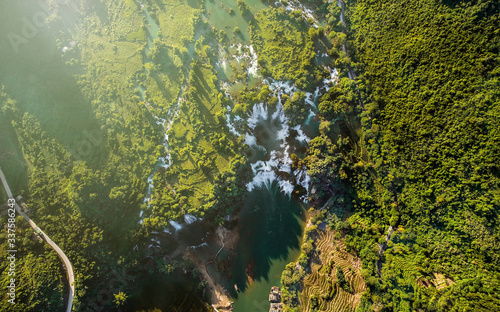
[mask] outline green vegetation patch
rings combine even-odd
[[[349,253],[339,230],[345,223],[338,220],[330,222],[324,221],[327,214],[325,209],[319,213],[311,210],[311,222],[306,228],[304,234],[306,239],[301,248],[301,254],[297,263],[290,263],[282,274],[283,298],[286,308],[296,311],[297,310],[309,312],[314,311],[329,311],[334,312],[355,311],[367,287],[361,274],[361,259]],[[319,226],[326,226],[320,230]],[[339,229],[335,229],[331,227],[339,227]]]
[[[117,263],[127,271],[135,260],[129,254],[137,240],[137,217],[143,200],[147,177],[156,162],[155,149],[163,137],[151,116],[129,85],[130,79],[143,70],[143,43],[125,41],[126,35],[142,27],[142,13],[135,4],[124,7],[119,1],[97,2],[92,6],[66,8],[82,15],[77,31],[60,26],[57,17],[39,30],[45,40],[33,42],[40,46],[36,51],[26,44],[15,59],[16,66],[23,62],[25,70],[19,71],[20,80],[0,77],[12,100],[1,94],[2,120],[12,124],[13,133],[9,129],[9,136],[15,135],[27,164],[29,181],[24,196],[32,218],[68,256],[74,267],[76,283],[75,309],[88,311],[99,305],[97,293],[102,292],[105,276],[110,277]],[[19,255],[18,270],[26,284],[18,284],[19,302],[15,311],[55,311],[61,309],[64,290],[59,269],[60,261],[55,254],[36,242],[30,229],[24,233],[19,231],[19,248],[24,253]],[[112,297],[100,303],[104,310],[113,309]],[[34,257],[45,264],[45,270],[33,265]],[[3,73],[11,72],[10,66],[4,66],[10,57],[2,62]],[[16,228],[22,229],[24,220],[17,220]],[[63,52],[62,45],[71,46]],[[124,288],[129,281],[124,278]],[[0,310],[11,310],[11,306]],[[15,144],[13,137],[9,142]]]
[[[145,69],[147,76],[145,100],[152,107],[157,109],[152,111],[156,116],[163,117],[167,116],[167,111],[176,105],[184,78],[182,55],[179,49],[167,46],[160,38],[155,39],[153,48],[149,51],[148,55],[151,60],[151,62],[145,64]],[[140,78],[136,80],[141,81]],[[140,81],[138,84],[141,85]]]
[[[155,192],[153,196],[153,216],[144,222],[153,226],[164,224],[170,219],[177,219],[187,213],[203,216],[212,205],[211,201],[214,193],[214,188],[219,174],[230,169],[232,161],[235,156],[235,142],[229,138],[229,134],[225,126],[225,107],[228,101],[219,90],[217,84],[217,78],[209,61],[209,47],[197,43],[197,50],[198,58],[192,64],[187,89],[169,134],[169,149],[172,159],[172,166],[163,173],[155,176]],[[203,41],[202,37],[199,42]]]
[[[206,13],[209,25],[214,27],[224,33],[224,38],[226,35],[230,41],[246,41],[250,40],[249,27],[249,22],[254,19],[254,14],[268,7],[262,1],[258,0],[236,1],[232,0],[210,0],[205,2]]]
[[[128,41],[144,41],[145,39],[145,32],[143,27],[141,27],[136,31],[134,31],[127,34],[126,39]]]
[[[327,231],[319,236],[315,241],[316,247],[316,251],[319,255],[320,262],[313,261],[311,265],[311,272],[304,278],[302,291],[299,296],[299,300],[304,311],[329,311],[333,312],[350,311],[355,311],[366,288],[364,281],[360,274],[361,263],[359,258],[354,257],[347,252],[345,244],[341,241],[335,238],[335,231]]]
[[[200,19],[202,12],[202,1],[198,0],[183,1],[181,0],[171,0],[167,1],[150,1],[146,6],[159,28],[159,38],[160,36],[166,45],[182,47],[188,42],[193,42],[195,35],[195,26]]]
[[[276,9],[267,9],[256,14],[256,24],[250,28],[252,42],[259,56],[258,62],[262,69],[263,76],[270,76],[278,80],[293,80],[299,89],[305,89],[315,81],[315,77],[313,74],[315,51],[313,42],[308,35],[309,25],[300,18],[295,18],[286,12]]]
[[[396,6],[390,1],[353,1],[347,9],[347,36],[331,35],[335,51],[347,39],[347,50],[353,61],[341,54],[343,73],[351,66],[359,77],[347,85],[343,78],[338,89],[332,88],[320,101],[321,135],[311,140],[306,162],[317,194],[311,197],[330,211],[344,213],[349,224],[344,228],[346,247],[358,253],[363,262],[363,273],[369,293],[361,298],[358,311],[491,311],[499,307],[500,251],[496,242],[499,230],[497,207],[500,203],[498,158],[500,160],[499,77],[500,60],[498,28],[500,9],[497,1],[466,2],[448,1],[403,1]]]

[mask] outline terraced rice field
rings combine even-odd
[[[343,242],[334,238],[335,231],[325,231],[320,234],[320,238],[316,242],[316,247],[317,257],[312,261],[311,268],[311,273],[303,281],[303,290],[299,296],[300,304],[305,312],[313,311],[315,309],[318,311],[335,312],[354,311],[359,304],[362,293],[367,289],[364,281],[360,274],[361,264],[361,260],[348,253]],[[338,284],[336,274],[336,268],[338,265],[341,269],[350,288],[352,293],[345,290]]]

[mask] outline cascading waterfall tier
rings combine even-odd
[[[310,140],[300,125],[290,128],[289,119],[285,114],[283,108],[282,96],[286,94],[291,98],[295,92],[301,91],[291,82],[279,81],[268,78],[262,81],[268,85],[273,95],[277,98],[278,102],[274,108],[270,108],[264,103],[255,104],[246,118],[246,130],[244,143],[251,148],[250,158],[252,170],[254,174],[253,180],[246,185],[247,190],[251,191],[259,187],[269,187],[276,181],[281,191],[290,196],[295,189],[296,185],[300,185],[306,190],[306,194],[301,197],[303,201],[307,200],[310,187],[310,178],[306,169],[302,168],[292,171],[292,161],[289,154],[294,149],[294,145],[307,144]],[[309,122],[315,117],[317,108],[316,103],[322,92],[327,92],[332,85],[338,82],[338,70],[327,67],[331,77],[323,79],[323,84],[315,89],[314,93],[310,92],[306,93],[305,103],[308,104],[310,111],[305,123]],[[242,122],[245,118],[236,115],[232,117],[229,112],[226,116],[226,123],[231,133],[240,136],[245,130]],[[291,130],[297,134],[291,146],[289,142]],[[265,152],[266,158],[261,160],[253,155],[259,155],[259,152]],[[273,141],[280,144],[271,144]]]

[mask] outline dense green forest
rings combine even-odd
[[[354,81],[344,80],[322,97],[319,108],[323,122],[320,127],[321,134],[310,142],[308,155],[304,160],[319,192],[315,198],[321,206],[326,203],[328,226],[342,229],[349,249],[360,256],[363,262],[362,274],[369,288],[356,311],[495,311],[500,305],[500,289],[498,208],[500,204],[499,178],[500,140],[499,19],[500,7],[497,1],[407,1],[395,3],[388,1],[350,1],[346,3],[348,60],[358,76]]]
[[[320,128],[303,153],[291,154],[292,169],[306,169],[312,179],[308,202],[312,207],[298,262],[288,265],[282,276],[284,309],[299,312],[306,301],[308,311],[320,311],[320,303],[331,308],[333,298],[350,298],[349,311],[496,311],[500,305],[500,227],[497,210],[500,206],[500,50],[500,6],[496,0],[455,1],[451,0],[344,0],[346,24],[340,20],[341,9],[335,2],[303,1],[318,20],[307,16],[304,7],[295,2],[190,0],[140,1],[77,1],[70,3],[53,0],[30,6],[20,3],[1,4],[0,16],[11,28],[0,29],[2,37],[0,69],[0,163],[16,195],[21,193],[33,219],[67,254],[74,266],[76,283],[74,311],[109,311],[126,307],[132,311],[157,306],[145,293],[164,300],[157,305],[200,311],[206,309],[206,283],[189,261],[167,257],[177,245],[150,249],[152,233],[164,232],[172,221],[182,222],[186,213],[204,219],[211,231],[243,206],[252,172],[245,143],[246,120],[254,104],[262,102],[272,110],[279,101],[263,79],[293,82],[299,91],[281,98],[291,126],[303,125],[312,109]],[[68,290],[57,254],[36,237],[22,217],[17,218],[18,270],[17,306],[1,300],[1,311],[58,311],[64,307],[61,299]],[[314,92],[331,73],[321,62],[338,70],[339,80],[320,96],[315,107],[306,105],[306,92]],[[21,16],[35,17],[44,13],[48,20],[36,24],[36,36],[13,43],[12,34],[24,29]],[[7,261],[0,261],[2,296],[6,296]],[[244,121],[237,125],[240,136],[230,132],[226,123],[237,118]],[[329,292],[320,298],[312,290],[317,282]],[[6,244],[0,245],[0,257],[6,257]],[[319,257],[328,265],[318,266]]]

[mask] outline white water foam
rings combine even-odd
[[[295,187],[290,181],[286,180],[280,180],[278,185],[283,192],[284,193],[290,197]]]
[[[298,91],[298,88],[292,82],[288,81],[287,82],[283,81],[277,81],[271,78],[266,78],[265,82],[273,92],[275,96],[279,96],[278,100],[281,101],[281,96],[282,94],[286,94],[291,97],[292,96],[294,92]]]
[[[306,94],[305,103],[306,103],[312,107],[312,108],[316,108],[316,105],[314,101],[315,101],[317,96],[315,91],[315,94],[308,92],[304,93]],[[319,94],[319,87],[315,89],[318,91]]]
[[[310,140],[310,138],[306,135],[305,134],[301,128],[301,127],[302,126],[298,125],[292,128],[292,129],[297,131],[297,137],[295,139],[300,142],[304,142],[308,143]]]
[[[294,189],[294,185],[289,180],[282,178],[280,172],[290,174],[292,174],[292,162],[288,151],[290,147],[287,142],[290,128],[288,124],[289,119],[285,115],[281,101],[281,96],[284,94],[291,96],[298,90],[291,82],[274,81],[269,78],[270,88],[279,99],[274,112],[269,117],[268,107],[261,103],[254,105],[251,113],[248,118],[249,131],[246,135],[245,139],[245,143],[252,147],[257,146],[255,135],[252,132],[259,122],[270,120],[279,122],[280,127],[276,132],[276,139],[280,141],[280,150],[276,150],[268,151],[269,159],[257,161],[251,165],[254,176],[253,180],[246,185],[248,192],[258,187],[270,187],[274,181],[277,181],[280,191],[290,196]],[[310,185],[310,178],[305,169],[293,171],[297,184],[303,186],[308,193]],[[310,138],[306,136],[300,125],[291,129],[297,130],[297,136],[295,139],[300,142],[309,142]],[[308,95],[309,104],[313,103],[320,92],[318,89],[314,94],[310,93]],[[311,110],[309,117],[314,117],[315,113]],[[304,195],[303,200],[307,200],[308,195]]]
[[[308,191],[309,191],[310,187],[310,183],[311,179],[306,169],[298,169],[294,171],[294,174],[296,178],[297,183],[303,187]]]
[[[206,247],[204,246],[208,247],[208,244],[205,242],[199,245],[193,246],[189,246],[185,248],[187,249],[194,249],[202,247]]]
[[[245,136],[245,141],[244,141],[248,146],[253,147],[258,146],[256,141],[256,137],[253,135],[247,132],[247,134]]]
[[[272,182],[276,180],[277,176],[273,170],[269,170],[271,171],[257,171],[252,181],[246,184],[246,187],[249,192],[258,187],[260,187],[264,186],[268,188],[271,186]]]
[[[325,78],[323,81],[324,85],[324,87],[328,92],[330,84],[331,85],[334,85],[339,82],[339,78],[337,69],[336,68],[330,69],[332,68],[328,67],[327,68],[330,74],[330,78],[329,79]]]
[[[175,231],[180,231],[178,230],[182,229],[182,225],[175,221],[171,220],[168,221],[171,226],[174,227]]]
[[[251,165],[254,176],[253,180],[246,185],[248,192],[258,187],[264,187],[269,188],[275,180],[277,181],[281,191],[290,196],[294,186],[291,182],[278,177],[277,173],[280,172],[291,174],[291,166],[292,162],[288,152],[289,147],[287,145],[286,140],[289,135],[288,119],[285,115],[280,103],[277,104],[275,112],[269,117],[268,107],[261,103],[254,105],[254,106],[248,122],[250,130],[253,130],[259,122],[265,121],[270,118],[274,121],[279,121],[281,127],[276,133],[276,139],[281,141],[280,147],[281,151],[273,150],[269,152],[269,159],[265,161],[261,160],[257,161]],[[257,145],[255,136],[248,132],[245,138],[245,143],[252,147],[256,146],[263,148]],[[282,84],[289,88],[282,88],[290,91],[290,85]]]
[[[288,11],[292,11],[301,10],[302,12],[302,16],[306,19],[311,18],[313,21],[313,27],[318,28],[318,21],[312,13],[313,13],[313,11],[309,9],[307,9],[304,5],[297,1],[298,2],[291,1],[287,1],[287,6],[284,8]],[[284,5],[280,2],[278,1],[274,2],[275,6],[280,6]]]
[[[259,70],[258,61],[258,57],[255,51],[254,50],[252,45],[250,45],[249,48],[250,53],[249,58],[250,56],[249,64],[250,64],[247,71],[249,75],[251,75],[255,77],[260,77]]]
[[[158,162],[159,162],[159,166],[164,168],[167,169],[170,165],[170,155],[165,156],[167,157],[159,157]]]
[[[230,132],[239,137],[241,134],[236,129],[234,125],[231,121],[230,114],[226,114],[226,125],[228,128]]]
[[[268,119],[268,111],[267,106],[265,106],[263,102],[258,104],[254,105],[252,111],[249,116],[247,120],[249,129],[255,129],[256,126],[259,121],[266,120]]]
[[[184,217],[185,223],[188,224],[192,224],[194,222],[199,220],[198,218],[194,216],[189,214],[185,214]]]

